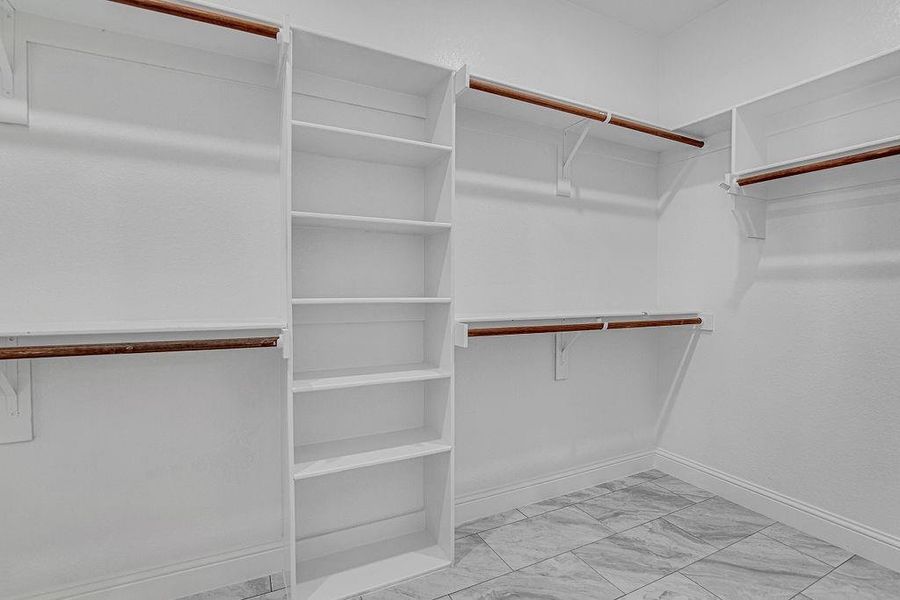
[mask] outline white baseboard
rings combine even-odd
[[[656,453],[656,468],[727,499],[855,553],[891,569],[900,571],[900,538],[812,505],[659,448]]]
[[[32,595],[16,597],[12,600],[170,600],[224,586],[239,583],[281,571],[283,567],[284,544],[277,542],[193,561],[130,574],[114,578],[104,579]]]
[[[477,492],[456,499],[456,521],[457,525],[479,518],[555,497],[653,468],[655,454],[651,449],[572,469],[556,474]]]

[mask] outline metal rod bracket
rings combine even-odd
[[[584,142],[591,128],[595,121],[590,119],[585,119],[564,130],[562,142],[558,146],[558,167],[557,196],[572,197],[571,173],[572,165],[574,158]],[[569,130],[577,125],[581,125],[581,130],[576,141],[570,151],[566,151],[566,142]],[[610,112],[607,116],[611,116]]]
[[[0,92],[4,97],[12,98],[14,94],[14,66],[15,38],[15,12],[7,0],[0,0],[0,36]]]
[[[31,377],[31,360],[9,360],[0,362],[0,444],[29,441],[33,440]],[[14,337],[0,338],[0,347],[18,346],[18,339]]]
[[[732,197],[733,203],[732,211],[741,229],[748,238],[755,239],[766,239],[767,199],[747,195],[742,187],[737,184],[737,177],[729,172],[718,186],[723,189]]]
[[[569,332],[565,333],[556,333],[554,346],[555,348],[555,380],[567,380],[569,371],[569,357],[571,348],[575,341],[581,336],[583,332]],[[602,330],[606,330],[608,324],[604,322],[604,326]]]

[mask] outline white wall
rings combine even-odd
[[[654,37],[563,0],[331,0],[220,0],[220,5],[278,18],[288,14],[296,26],[406,56],[454,68],[467,64],[479,74],[608,108],[648,120],[657,118],[657,43]]]
[[[461,110],[457,128],[457,201],[455,219],[456,314],[461,315],[608,311],[656,308],[656,155],[587,141],[573,167],[573,181],[578,193],[572,198],[556,197],[556,133],[520,126],[493,115]],[[457,496],[464,497],[653,448],[655,435],[656,394],[655,336],[650,332],[582,336],[573,346],[569,380],[554,381],[553,335],[474,339],[456,354]]]
[[[730,0],[662,39],[660,45],[660,122],[674,128],[738,104],[890,49],[900,45],[900,4],[895,0],[868,0],[861,2],[841,0]]]
[[[655,155],[645,153],[626,161],[609,159],[609,155],[630,156],[629,151],[596,148],[583,154],[575,168],[579,196],[568,201],[555,196],[557,135],[506,127],[493,117],[463,120],[458,131],[457,203],[455,217],[456,314],[560,310],[627,310],[656,307]],[[569,382],[554,381],[552,337],[480,340],[456,354],[457,392],[457,496],[465,497],[650,448],[655,432],[655,364],[653,335],[627,334],[625,343],[592,335],[578,341]],[[614,109],[650,120],[656,119],[657,39],[563,0],[426,0],[338,0],[326,2],[307,0],[225,0],[223,5],[264,15],[290,14],[295,25],[388,51],[456,68],[467,63],[473,72]],[[506,133],[491,136],[477,131],[492,128]],[[614,372],[628,374],[609,383]]]
[[[746,239],[736,226],[729,197],[716,186],[730,167],[727,133],[692,161],[665,157],[660,172],[660,194],[668,201],[660,220],[660,302],[699,304],[716,313],[716,333],[699,341],[675,400],[660,444],[663,449],[893,536],[900,534],[900,503],[900,480],[888,475],[900,469],[900,448],[896,443],[900,414],[896,391],[900,380],[896,367],[900,358],[895,307],[900,297],[900,258],[896,233],[900,220],[900,196],[896,183],[769,203],[768,238],[763,241]],[[663,41],[663,103],[669,121],[682,121],[853,61],[900,43],[900,2],[731,1]],[[849,186],[849,169],[827,175],[830,187]],[[680,350],[663,351],[662,371],[669,371]],[[809,192],[810,180],[796,179],[794,193]],[[895,177],[896,162],[882,165],[882,178]]]
[[[111,35],[69,27],[53,31],[54,46],[33,43],[29,49],[30,127],[0,124],[0,176],[3,210],[0,220],[0,331],[57,323],[89,329],[99,322],[284,321],[282,248],[283,210],[278,194],[278,94],[273,89],[153,63],[162,56],[200,65],[208,58],[186,49],[131,40],[130,49],[143,48],[138,61],[103,56],[101,46],[114,47]],[[153,570],[230,553],[279,551],[282,536],[281,353],[275,350],[33,360],[34,441],[0,446],[0,491],[4,508],[0,517],[0,597],[10,598]],[[100,338],[28,337],[30,343],[49,344],[146,339],[152,337],[131,335]],[[70,49],[79,39],[93,45],[90,52]],[[36,32],[41,21],[24,19],[19,24]]]

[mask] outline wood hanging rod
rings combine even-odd
[[[750,185],[764,182],[823,170],[900,155],[900,144],[887,147],[858,153],[845,156],[772,171],[755,175],[738,178],[736,183],[740,186]]]
[[[469,76],[469,85],[471,89],[493,94],[590,119],[633,130],[699,148],[704,147],[704,141],[680,134],[673,131],[632,120],[600,110],[586,107],[518,89],[475,77]]]
[[[275,39],[279,31],[279,27],[273,25],[222,13],[203,9],[165,0],[108,0],[113,2],[195,21],[201,22]]]
[[[197,351],[236,349],[267,348],[277,346],[279,336],[259,337],[195,340],[162,341],[98,344],[61,345],[5,347],[0,348],[0,360],[11,360],[104,355]]]
[[[679,326],[700,325],[703,320],[698,317],[693,318],[644,320],[564,324],[540,325],[468,328],[468,337],[502,336],[511,335],[555,333],[585,331]]]

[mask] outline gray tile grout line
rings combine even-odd
[[[772,527],[777,524],[786,525],[779,521],[774,524],[769,526],[758,532],[763,535],[767,538],[773,541],[777,542],[790,548],[803,555],[818,561],[824,564],[830,568],[836,568],[822,560],[792,546],[765,533],[766,530]],[[815,536],[809,536],[846,552],[850,552],[845,549],[814,537]],[[806,535],[805,532],[800,532]],[[840,563],[843,564],[846,560]],[[852,555],[855,556],[855,554]]]
[[[839,565],[833,568],[827,573],[797,593],[796,595],[803,595],[805,596],[804,592],[808,590],[815,585],[830,575],[835,571],[858,555],[854,555],[844,561]]]

